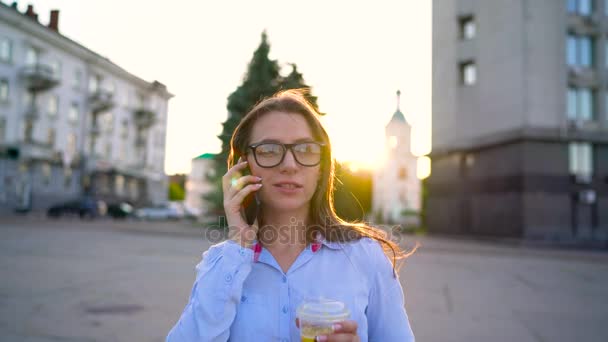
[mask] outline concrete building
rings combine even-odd
[[[608,229],[608,82],[608,5],[607,1],[577,0],[560,1],[550,0],[442,0],[433,2],[433,70],[432,173],[428,181],[428,229],[433,232],[455,233],[563,240],[606,240]]]
[[[15,6],[0,5],[0,212],[42,210],[55,203],[78,197],[86,193],[108,201],[127,200],[134,203],[163,202],[167,197],[167,180],[164,169],[166,125],[168,101],[172,96],[162,83],[145,81],[126,71],[102,56],[60,34],[58,29],[59,11],[52,11],[48,25],[41,24],[31,5],[23,14]]]
[[[198,211],[204,217],[207,213],[203,199],[203,195],[207,194],[213,189],[213,185],[207,180],[208,176],[215,171],[213,159],[217,156],[209,153],[205,153],[193,159],[191,163],[192,167],[190,172],[187,176],[185,187],[186,194],[185,199],[185,205],[188,207]]]
[[[397,108],[391,119],[385,128],[385,161],[381,167],[375,170],[373,176],[372,207],[373,219],[393,224],[401,224],[414,225],[418,223],[417,216],[411,214],[420,210],[420,181],[417,177],[417,157],[411,153],[411,127],[400,109],[399,100],[401,92],[397,91]]]

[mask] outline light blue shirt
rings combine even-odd
[[[196,266],[196,277],[189,300],[179,320],[168,334],[166,341],[275,341],[279,342],[300,341],[300,332],[295,323],[296,309],[304,298],[322,297],[340,300],[351,310],[351,319],[357,322],[360,341],[401,342],[415,341],[405,308],[402,287],[379,243],[369,238],[364,238],[354,242],[344,243],[322,241],[318,249],[308,244],[285,274],[269,251],[263,248],[255,258],[253,249],[245,248],[230,240],[214,245],[204,252],[202,261]]]

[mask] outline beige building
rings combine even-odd
[[[186,193],[185,198],[185,205],[190,208],[194,209],[204,217],[207,213],[205,209],[205,204],[202,197],[207,193],[209,193],[213,188],[212,184],[206,179],[210,174],[215,171],[214,164],[214,154],[206,153],[193,159],[191,163],[191,170],[186,179],[185,188]]]
[[[397,91],[397,109],[385,129],[385,160],[382,166],[376,170],[373,175],[372,210],[373,219],[393,224],[418,224],[418,218],[411,213],[420,211],[420,181],[417,177],[417,157],[411,153],[411,127],[399,107],[400,92]]]

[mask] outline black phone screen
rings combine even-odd
[[[245,197],[243,204],[244,215],[248,225],[252,225],[258,217],[260,210],[261,203],[258,196],[257,192],[254,192]],[[248,166],[244,171],[244,175],[250,175],[251,173]]]

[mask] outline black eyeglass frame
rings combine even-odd
[[[276,142],[270,142],[266,141],[249,145],[247,150],[251,150],[257,165],[263,168],[272,168],[280,165],[283,161],[286,155],[288,150],[291,151],[292,155],[297,163],[305,167],[312,167],[316,166],[320,164],[323,158],[324,151],[326,144],[312,141],[307,141],[289,144],[285,144]],[[271,166],[263,166],[258,162],[257,158],[256,147],[267,144],[280,145],[283,149],[283,153],[281,158],[275,165]],[[297,157],[293,150],[293,146],[302,145],[303,144],[314,144],[320,146],[321,150],[321,156],[318,163],[308,165],[300,162]]]

